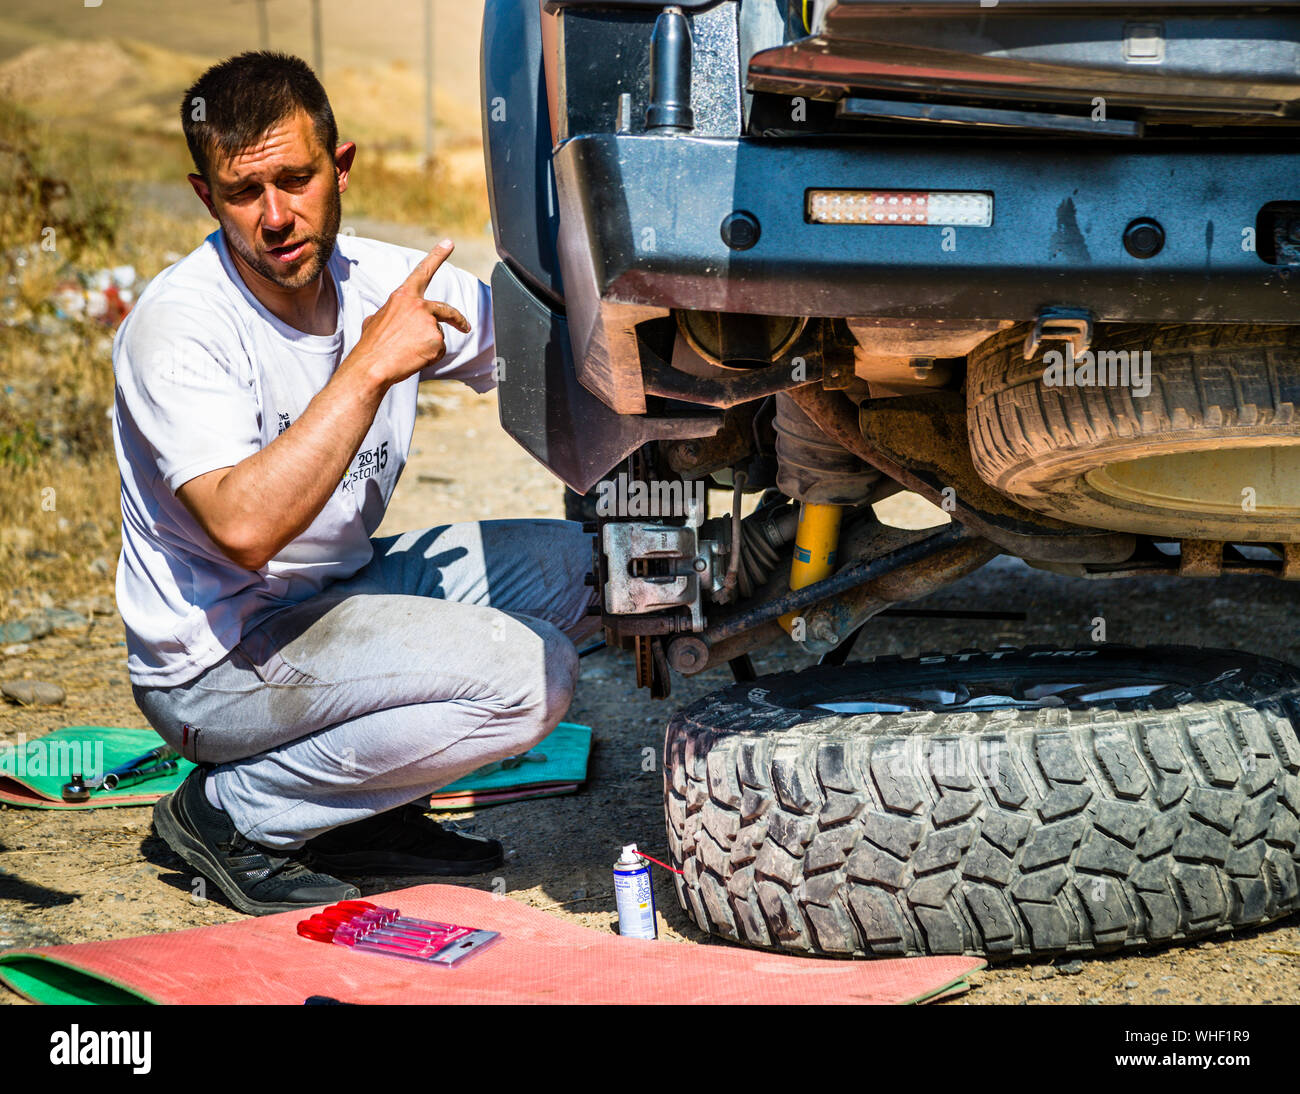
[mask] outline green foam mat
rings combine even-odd
[[[154,1001],[140,993],[111,981],[88,974],[84,970],[37,954],[24,953],[9,955],[0,953],[0,978],[15,991],[32,1002],[49,1005],[148,1005]]]
[[[586,779],[592,736],[592,727],[561,721],[552,732],[531,750],[530,755],[545,756],[543,762],[525,762],[514,768],[504,768],[499,764],[489,764],[443,788],[442,792],[505,789],[548,782],[580,782]]]
[[[85,804],[64,803],[60,789],[75,773],[92,778],[158,746],[161,741],[151,729],[72,725],[0,750],[0,803],[34,808],[70,810],[151,804],[178,787],[195,765],[181,758],[176,772],[111,791],[96,790]],[[490,764],[437,791],[431,798],[431,807],[446,811],[470,809],[493,803],[574,793],[586,779],[592,738],[591,727],[562,721],[529,755],[546,758],[540,762],[526,761],[509,768],[499,762]]]
[[[0,750],[0,803],[36,808],[73,810],[151,804],[178,787],[195,765],[180,758],[177,771],[111,791],[95,790],[87,803],[72,804],[62,801],[61,787],[77,773],[87,778],[97,776],[163,744],[152,729],[71,725],[33,739],[20,738],[17,745]]]

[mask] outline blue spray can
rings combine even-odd
[[[657,926],[652,882],[648,862],[637,852],[637,845],[633,843],[623,847],[621,856],[614,866],[614,885],[620,935],[644,939],[657,939]]]

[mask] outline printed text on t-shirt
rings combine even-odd
[[[388,442],[385,441],[371,449],[359,451],[351,467],[341,483],[341,489],[345,492],[351,492],[357,483],[377,475],[386,467],[388,459]]]

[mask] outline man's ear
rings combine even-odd
[[[209,185],[199,174],[190,173],[187,177],[194,191],[206,207],[213,219],[218,219],[211,198],[211,191]]]
[[[356,147],[355,142],[347,142],[338,146],[335,153],[334,158],[338,179],[339,193],[344,194],[347,189],[350,169],[355,157]]]

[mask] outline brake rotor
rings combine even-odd
[[[639,635],[634,638],[634,653],[636,662],[637,682],[638,688],[644,687],[649,689],[651,698],[658,699],[667,698],[671,690],[671,678],[665,650],[661,639],[655,636]]]
[[[634,639],[634,653],[636,665],[636,682],[638,688],[649,687],[653,678],[654,667],[650,635],[637,635]]]

